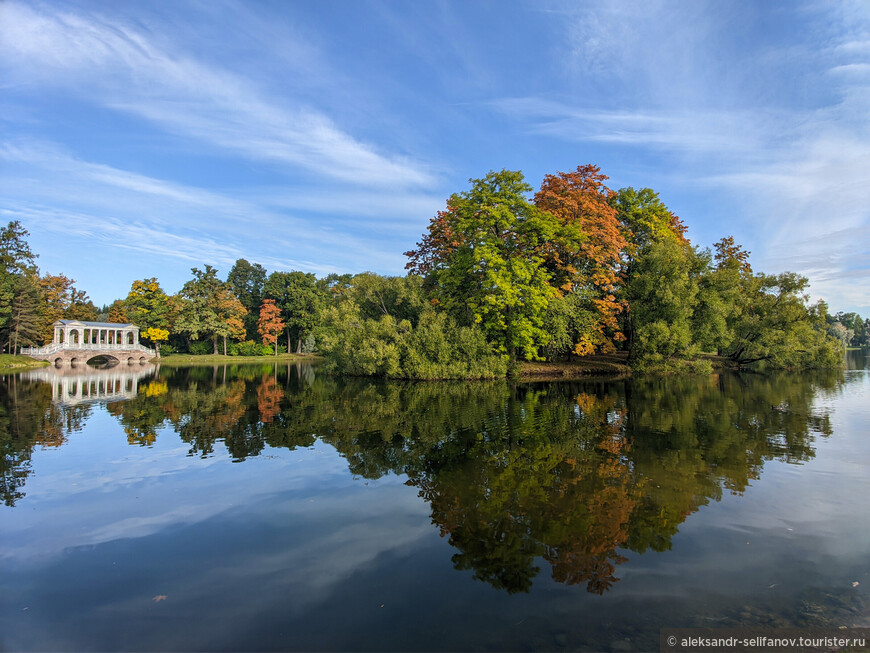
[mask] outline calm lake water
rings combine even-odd
[[[534,383],[408,384],[333,378],[307,366],[279,367],[52,369],[0,377],[0,444],[3,448],[0,517],[0,650],[220,651],[225,650],[657,650],[661,626],[870,626],[870,356],[849,352],[849,370],[824,374],[720,375],[684,379]]]

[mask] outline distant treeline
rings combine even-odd
[[[520,359],[564,360],[574,356],[626,351],[633,369],[656,371],[705,371],[710,366],[697,355],[714,352],[740,366],[759,363],[784,368],[832,367],[841,364],[843,346],[868,344],[870,322],[851,312],[829,316],[825,302],[809,303],[807,278],[791,273],[773,275],[753,272],[747,251],[726,236],[709,249],[691,245],[682,222],[650,188],[611,190],[599,168],[588,164],[572,172],[547,175],[535,195],[519,171],[501,170],[470,181],[470,189],[451,195],[409,256],[407,277],[386,277],[373,274],[315,276],[301,271],[267,273],[263,266],[239,258],[223,281],[211,265],[192,269],[193,276],[176,295],[167,295],[155,278],[134,281],[127,296],[99,309],[64,275],[40,274],[20,223],[11,221],[2,232],[0,280],[0,340],[7,351],[52,340],[52,323],[61,318],[139,324],[143,340],[167,351],[245,355],[319,351],[336,370],[348,374],[422,379],[499,377],[509,373]]]

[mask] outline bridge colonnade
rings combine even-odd
[[[53,342],[42,347],[22,347],[19,353],[43,360],[48,360],[58,365],[68,364],[73,365],[100,356],[112,358],[119,362],[125,361],[129,364],[145,362],[157,356],[157,352],[139,343],[139,327],[134,324],[124,324],[89,322],[74,320],[57,320],[53,326]]]
[[[139,328],[134,325],[115,325],[111,328],[107,327],[100,327],[96,325],[82,326],[70,324],[63,324],[59,322],[54,324],[53,344],[66,344],[67,346],[80,344],[99,345],[129,345],[134,346],[139,344],[138,337]]]

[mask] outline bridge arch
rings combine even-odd
[[[107,367],[112,367],[120,363],[120,359],[118,357],[106,352],[101,352],[91,356],[87,360],[87,362],[90,366],[96,359],[104,359]]]

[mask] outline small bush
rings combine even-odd
[[[210,341],[192,341],[187,352],[192,355],[208,355],[213,353],[213,343]]]
[[[235,356],[266,356],[274,354],[274,348],[252,340],[242,342],[236,343],[230,348],[230,355]],[[279,346],[279,353],[281,349]]]

